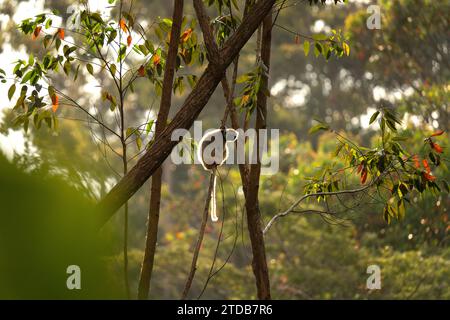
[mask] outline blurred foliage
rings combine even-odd
[[[59,179],[21,172],[1,156],[0,161],[0,201],[2,205],[0,212],[0,299],[70,299],[117,298],[121,297],[120,288],[112,279],[109,268],[104,259],[112,252],[106,241],[107,234],[99,235],[94,225],[92,204]],[[69,265],[78,265],[81,270],[81,290],[69,290],[66,286],[66,281],[69,276],[66,272]]]
[[[365,26],[367,14],[364,9],[354,12],[346,18],[345,25],[354,46],[354,51],[361,68],[370,74],[369,79],[373,87],[377,86],[406,93],[407,97],[404,102],[400,104],[399,110],[409,112],[429,123],[435,121],[440,128],[448,130],[449,126],[449,112],[448,107],[450,67],[448,57],[448,49],[450,42],[448,35],[450,6],[448,2],[438,2],[430,0],[401,0],[397,1],[380,1],[382,17],[382,29],[369,32]]]

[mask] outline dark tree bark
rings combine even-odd
[[[195,87],[186,99],[183,105],[170,124],[164,129],[159,138],[147,152],[142,156],[138,162],[98,204],[98,209],[100,213],[98,224],[101,226],[130,198],[161,165],[179,141],[172,141],[171,136],[173,131],[177,129],[189,129],[204,107],[210,98],[218,84],[221,80],[227,67],[229,66],[272,8],[275,0],[261,0],[254,5],[237,30],[228,40],[219,52],[219,57],[215,63],[210,62]]]
[[[270,285],[268,269],[266,261],[264,240],[262,230],[258,196],[260,173],[261,166],[258,157],[258,164],[251,166],[251,173],[249,178],[248,167],[244,164],[240,164],[239,167],[244,194],[246,201],[247,220],[253,255],[252,267],[254,272],[257,291],[257,295],[259,299],[270,299]],[[194,0],[194,6],[202,31],[209,56],[213,56],[217,50],[217,45],[213,39],[209,24],[209,19],[206,15],[202,0]],[[270,62],[271,41],[272,19],[270,14],[264,19],[263,26],[263,33],[261,41],[261,61],[269,68]],[[258,96],[258,100],[256,129],[266,129],[267,99],[266,93],[268,86],[268,80],[265,75],[262,80],[262,90]],[[233,103],[233,93],[225,76],[221,82],[225,98],[231,113],[230,115],[233,128],[237,130],[239,127],[235,110],[231,104]]]
[[[266,258],[264,238],[262,229],[258,195],[261,168],[260,147],[259,133],[257,136],[257,164],[250,164],[250,168],[246,198],[246,203],[247,221],[253,255],[252,266],[256,281],[258,299],[262,299],[266,300],[271,298],[270,289],[269,275]],[[267,99],[268,79],[266,75],[262,75],[261,89],[258,94],[257,98],[256,121],[255,127],[258,133],[262,129],[266,129],[267,103]],[[270,14],[264,20],[263,25],[261,43],[261,61],[268,69],[270,64],[271,43],[272,17]]]
[[[138,290],[138,299],[148,299],[151,277],[153,268],[156,249],[157,238],[160,210],[162,175],[162,167],[159,167],[152,176],[149,212],[147,226],[146,244],[143,261],[142,265]],[[175,0],[174,3],[170,40],[163,81],[161,100],[155,128],[155,139],[159,139],[161,134],[166,126],[171,104],[172,90],[177,55],[183,15],[183,0]]]

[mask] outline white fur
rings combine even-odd
[[[210,131],[202,137],[198,144],[197,157],[205,170],[210,171],[214,176],[213,181],[213,185],[211,193],[210,212],[211,216],[211,220],[214,222],[218,221],[217,211],[216,196],[216,189],[217,175],[216,170],[212,170],[207,168],[203,160],[204,158],[202,153],[203,151],[203,144],[205,140],[209,141],[211,137],[217,134],[221,134],[222,129],[217,129]],[[226,141],[224,146],[225,150],[225,155],[222,160],[221,158],[217,167],[221,166],[227,159],[229,155],[229,150],[227,144],[229,142],[233,142],[237,140],[238,136],[238,132],[233,129],[224,129],[228,132],[233,132],[235,135],[235,139]],[[209,160],[214,160],[213,158]]]

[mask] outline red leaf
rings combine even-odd
[[[52,96],[51,95],[52,105],[52,111],[55,112],[56,112],[59,106],[59,98],[56,94]]]
[[[357,173],[360,174],[363,168],[363,164],[362,163],[358,166],[357,171]]]
[[[160,62],[160,56],[158,54],[154,54],[152,58],[153,63],[155,66],[159,64]]]
[[[430,181],[434,181],[436,178],[436,177],[431,175],[428,173],[424,172],[423,175],[426,180]]]
[[[191,36],[191,35],[193,31],[191,28],[187,28],[189,29],[185,30],[181,36],[182,43],[183,42],[187,42]]]
[[[127,26],[125,21],[126,20],[122,18],[123,19],[120,19],[119,24],[120,28],[124,31],[122,32],[127,32]]]
[[[425,159],[423,159],[422,162],[425,169],[428,174],[431,173],[431,169],[430,168],[427,160]]]
[[[360,180],[361,184],[364,184],[366,182],[367,176],[367,171],[365,168],[362,172],[362,174]]]
[[[443,130],[439,130],[435,132],[429,137],[439,136],[443,134],[445,132]]]
[[[437,152],[440,153],[444,152],[443,151],[442,147],[438,144],[433,142],[429,142],[431,143],[431,147]]]
[[[37,26],[34,31],[32,37],[33,40],[37,39],[37,38],[39,35],[42,28],[41,26]]]
[[[144,77],[146,73],[145,68],[142,64],[138,70],[138,74],[140,77]]]
[[[127,45],[130,46],[132,42],[132,37],[130,34],[127,38]]]
[[[58,35],[61,40],[64,40],[65,36],[65,30],[63,28],[59,28],[58,31]]]
[[[420,166],[419,157],[416,155],[414,155],[413,158],[415,168],[418,168],[416,169],[420,168]]]

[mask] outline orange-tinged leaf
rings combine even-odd
[[[422,162],[425,169],[428,174],[431,173],[431,169],[430,168],[427,160],[425,159],[423,159]]]
[[[363,164],[362,163],[358,166],[357,173],[360,174],[361,173],[363,168]]]
[[[132,37],[130,34],[127,38],[127,45],[130,46],[132,42]]]
[[[144,77],[146,73],[145,68],[143,65],[141,65],[138,70],[138,74],[140,77]]]
[[[431,146],[436,152],[440,153],[444,152],[443,151],[442,147],[438,144],[433,142],[431,142]]]
[[[362,174],[360,180],[361,184],[364,184],[366,182],[367,178],[367,170],[365,169],[363,169]]]
[[[443,130],[439,130],[435,132],[429,137],[439,136],[443,134],[445,132]]]
[[[119,25],[123,32],[127,32],[127,26],[125,21],[126,20],[122,18],[121,20],[120,18]]]
[[[175,237],[180,240],[184,238],[184,232],[176,232]]]
[[[64,40],[65,36],[65,30],[62,28],[58,28],[58,35],[61,40]]]
[[[152,58],[153,64],[153,65],[157,66],[156,65],[160,64],[160,56],[158,54],[154,54]]]
[[[420,168],[420,166],[419,157],[416,155],[414,155],[413,158],[415,168]]]
[[[300,42],[300,37],[297,35],[295,35],[294,40],[295,44],[299,44]]]
[[[426,180],[430,181],[434,181],[436,178],[436,177],[428,173],[424,172],[423,175]]]
[[[193,31],[192,28],[187,28],[189,29],[185,30],[181,36],[182,43],[183,42],[187,42],[191,36]]]
[[[37,39],[39,35],[42,28],[41,26],[37,26],[34,31],[32,37],[33,40]]]
[[[53,112],[56,112],[59,106],[59,97],[55,94],[51,97],[52,103],[52,108]]]

